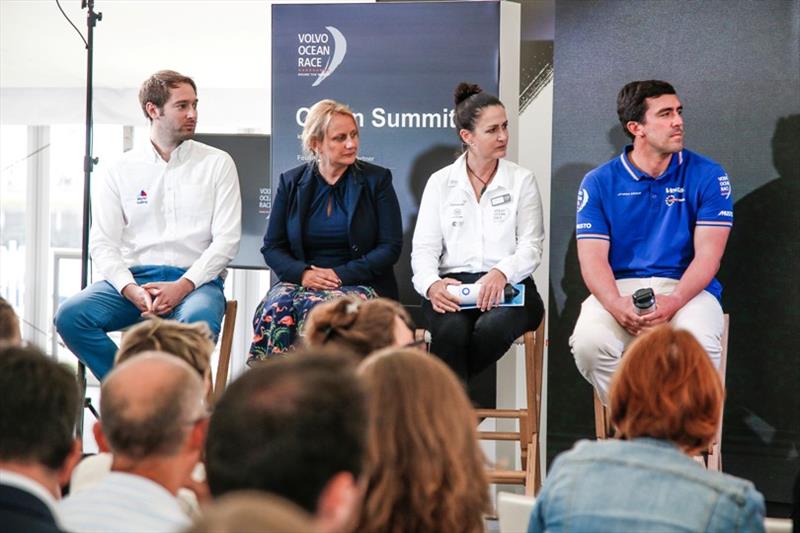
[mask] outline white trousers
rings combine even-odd
[[[614,318],[592,294],[582,304],[581,312],[569,342],[577,367],[583,376],[595,387],[603,404],[608,405],[608,395],[611,379],[619,364],[624,351],[634,338]],[[686,330],[693,334],[706,351],[715,367],[719,367],[722,348],[721,341],[724,326],[722,309],[718,300],[712,294],[702,291],[674,314],[671,324],[674,328]],[[677,279],[651,278],[625,279],[617,280],[617,285],[621,295],[631,295],[640,288],[652,288],[656,294],[670,294],[678,284]]]

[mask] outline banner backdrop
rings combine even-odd
[[[448,2],[444,3],[397,3],[304,5],[274,5],[272,13],[272,179],[274,192],[281,173],[304,162],[299,138],[308,108],[320,99],[331,98],[348,104],[356,114],[361,132],[359,158],[391,169],[403,216],[404,238],[403,254],[395,268],[403,304],[418,305],[420,300],[410,285],[410,242],[420,198],[426,181],[432,172],[452,162],[459,152],[459,143],[451,117],[454,87],[461,81],[476,83],[493,94],[498,94],[500,64],[500,2]]]

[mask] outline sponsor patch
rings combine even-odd
[[[726,199],[730,197],[731,191],[731,187],[729,179],[727,175],[724,175],[717,178],[718,180],[721,195]]]
[[[589,200],[589,194],[587,188],[583,188],[578,192],[577,203],[577,211],[580,212],[587,204]]]

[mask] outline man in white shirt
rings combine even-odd
[[[144,113],[150,121],[150,143],[126,153],[116,162],[105,169],[92,184],[93,223],[90,234],[90,250],[94,265],[105,280],[93,284],[61,305],[55,317],[56,328],[67,346],[101,380],[111,368],[116,348],[106,332],[123,329],[149,316],[157,315],[188,323],[205,321],[215,337],[219,334],[225,303],[223,288],[226,267],[237,252],[241,233],[241,202],[237,171],[231,157],[225,152],[193,140],[197,117],[197,96],[194,80],[173,71],[159,71],[143,83],[138,96]]]
[[[95,484],[72,494],[59,503],[59,514],[66,530],[74,532],[97,531],[182,531],[190,525],[189,517],[184,513],[176,496],[177,492],[189,479],[203,449],[208,419],[203,381],[192,367],[177,357],[161,352],[149,352],[128,360],[115,367],[101,385],[101,420],[93,429],[100,451],[110,451],[113,457],[111,473]]]
[[[60,526],[56,511],[56,501],[61,495],[61,487],[67,483],[72,469],[81,456],[81,443],[74,438],[73,431],[80,404],[77,382],[73,372],[44,355],[36,348],[12,346],[0,347],[0,389],[3,395],[0,405],[0,530],[12,532],[20,531],[41,533],[60,531]]]

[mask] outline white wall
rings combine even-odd
[[[141,82],[157,70],[169,68],[193,77],[197,84],[200,103],[200,128],[231,127],[270,132],[271,0],[192,1],[188,0],[95,0],[95,10],[103,15],[94,32],[94,110],[96,123],[143,125],[145,120],[138,106],[136,95]],[[83,123],[85,110],[86,52],[83,42],[59,11],[55,1],[33,0],[0,0],[0,122],[7,124]],[[86,36],[86,12],[77,0],[60,0],[63,9],[77,27]],[[297,0],[279,3],[311,3]]]

